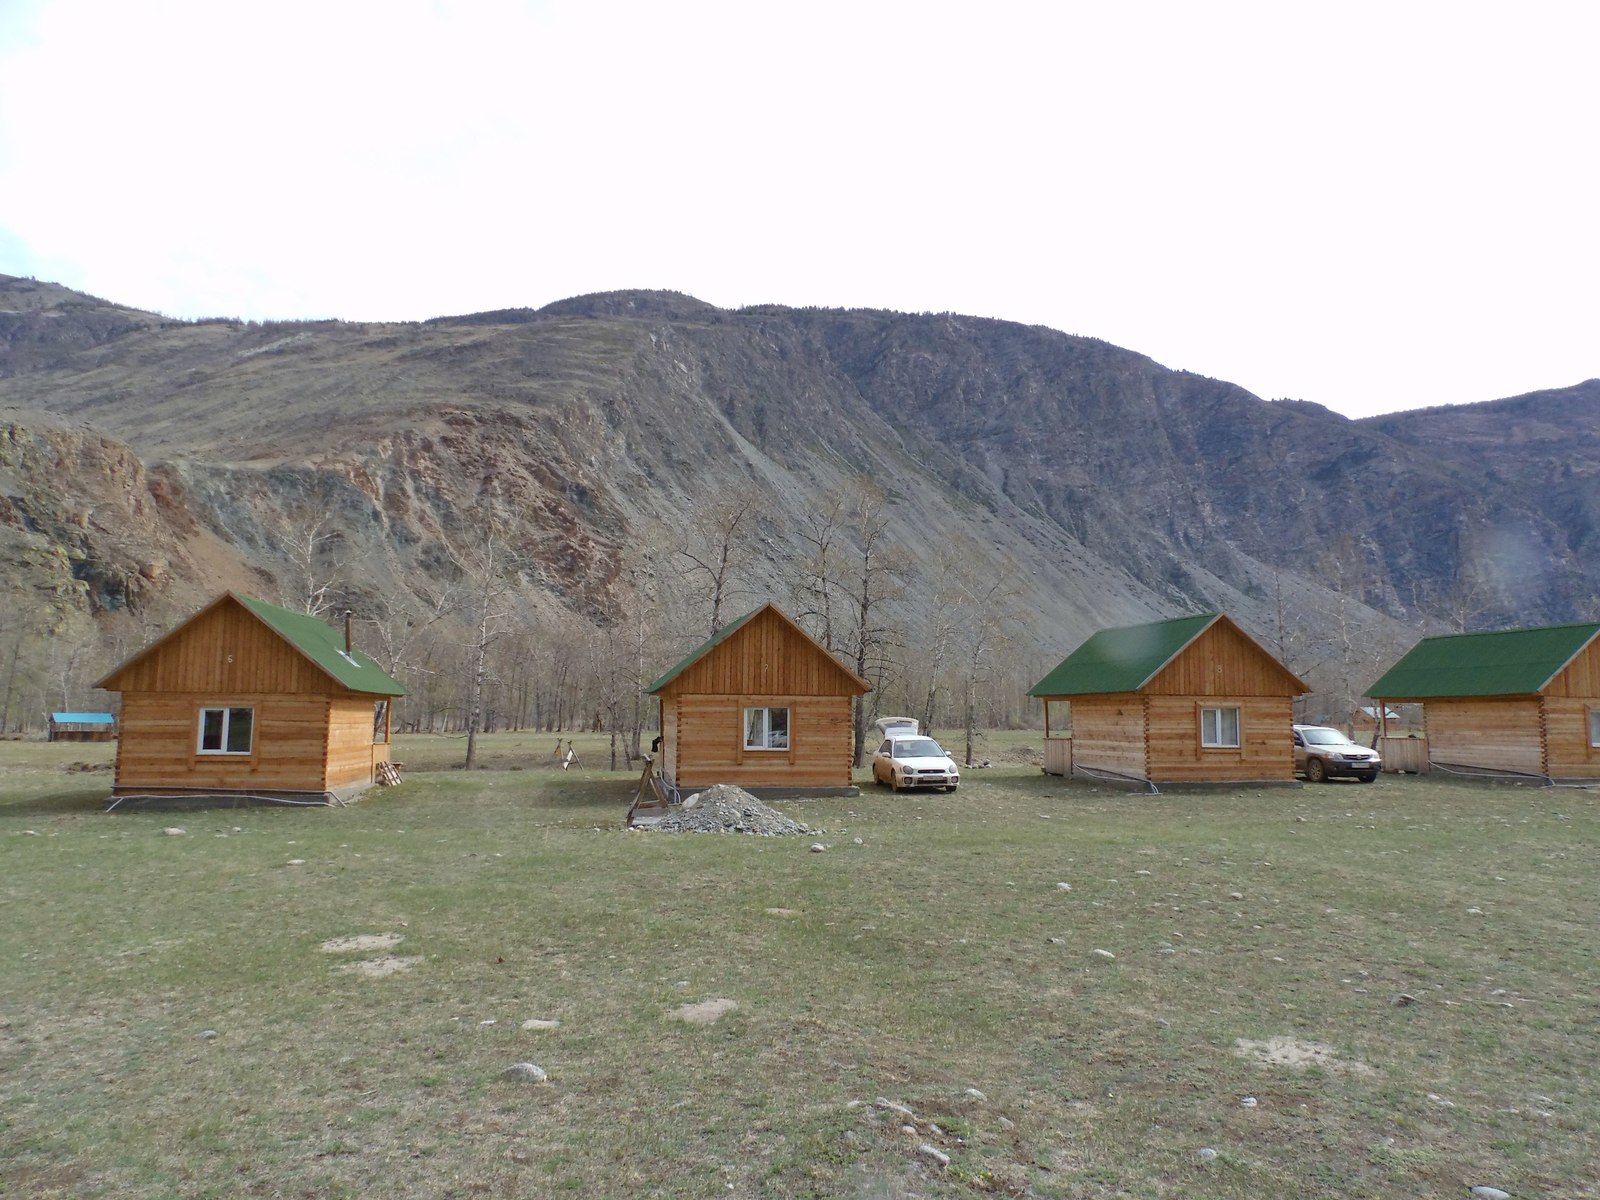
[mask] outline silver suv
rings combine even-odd
[[[1359,745],[1335,728],[1309,725],[1293,725],[1293,748],[1296,773],[1303,774],[1307,782],[1316,783],[1343,776],[1352,777],[1364,783],[1374,782],[1382,766],[1381,757],[1376,751]]]

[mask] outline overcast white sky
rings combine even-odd
[[[1600,106],[1594,88],[1600,4],[1568,3],[1057,2],[515,2],[511,0],[283,0],[249,5],[203,0],[0,0],[0,273],[33,275],[168,315],[409,319],[547,302],[600,289],[670,288],[725,307],[759,303],[960,311],[1097,336],[1177,367],[1233,381],[1262,396],[1309,398],[1348,415],[1495,398],[1600,376]]]

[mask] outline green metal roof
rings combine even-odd
[[[1365,693],[1373,698],[1387,700],[1416,700],[1451,697],[1527,695],[1538,694],[1600,631],[1600,622],[1526,629],[1436,636],[1423,639]]]
[[[348,656],[344,653],[344,639],[341,633],[317,617],[283,608],[263,601],[235,593],[235,598],[331,677],[351,691],[378,695],[401,696],[405,691],[373,659],[358,649]]]
[[[645,690],[646,694],[655,694],[665,687],[697,660],[721,643],[763,611],[768,605],[764,604],[718,629],[707,641],[693,651],[677,664],[650,684]]]
[[[1031,689],[1028,695],[1040,697],[1136,692],[1175,656],[1220,617],[1218,613],[1207,613],[1149,624],[1098,631]]]

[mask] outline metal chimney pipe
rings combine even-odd
[[[353,612],[347,608],[344,612],[345,653],[349,655],[353,653],[352,625],[351,621]]]

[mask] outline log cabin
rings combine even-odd
[[[869,684],[846,667],[775,605],[768,603],[719,629],[710,639],[645,689],[660,700],[662,744],[658,773],[681,791],[727,782],[754,791],[798,792],[852,788],[853,739],[852,710],[854,698],[871,690]]]
[[[1429,767],[1479,773],[1537,776],[1548,780],[1575,781],[1600,779],[1600,622],[1436,636],[1423,639],[1367,691],[1378,705],[1420,702]]]
[[[1028,692],[1045,702],[1047,750],[1056,734],[1052,727],[1052,702],[1069,702],[1071,725],[1070,754],[1047,755],[1047,769],[1055,773],[1124,778],[1155,784],[1293,783],[1292,710],[1295,697],[1310,689],[1224,614],[1213,613],[1097,632]]]
[[[115,714],[107,713],[75,712],[52,712],[49,716],[47,730],[47,742],[76,741],[90,742],[115,740],[116,734]]]
[[[95,686],[122,694],[112,805],[130,797],[244,798],[295,803],[345,802],[373,784],[380,765],[390,758],[391,702],[404,690],[369,657],[351,645],[348,615],[343,635],[316,617],[228,591],[109,673]]]

